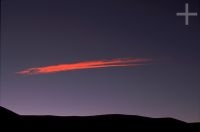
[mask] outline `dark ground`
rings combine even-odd
[[[0,107],[0,130],[4,130],[8,131],[12,130],[19,131],[39,131],[43,130],[48,131],[69,131],[67,130],[74,131],[80,130],[83,131],[104,131],[108,130],[117,131],[125,131],[144,130],[153,131],[157,130],[162,131],[172,131],[176,130],[185,131],[191,132],[196,131],[198,132],[200,129],[200,123],[188,123],[171,118],[153,118],[145,117],[130,115],[119,115],[115,114],[109,115],[85,116],[82,117],[78,116],[67,116],[63,117],[55,116],[27,116],[19,115],[2,107]]]

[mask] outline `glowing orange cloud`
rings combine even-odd
[[[34,74],[42,74],[53,73],[67,71],[77,70],[86,69],[98,68],[113,67],[120,67],[135,66],[142,65],[146,64],[146,63],[151,61],[150,59],[132,58],[118,58],[120,59],[105,60],[89,61],[74,63],[67,64],[49,65],[51,66],[38,67],[30,68],[17,72],[17,74],[33,75]]]

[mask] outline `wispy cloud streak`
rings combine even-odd
[[[91,69],[98,68],[115,67],[121,67],[136,66],[148,64],[151,62],[151,59],[137,58],[119,58],[117,59],[105,60],[87,61],[75,63],[61,64],[46,66],[40,67],[36,67],[25,69],[21,71],[17,72],[17,74],[28,75],[40,74],[44,74],[60,72],[76,70]]]

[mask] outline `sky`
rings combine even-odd
[[[74,115],[81,116],[105,114],[125,114],[138,115],[152,117],[171,117],[189,122],[193,122],[200,121],[200,43],[200,0],[103,0],[14,0],[1,0],[1,72],[0,105],[21,114],[28,115],[54,115],[69,116]],[[185,3],[189,3],[189,12],[195,12],[199,15],[189,17],[189,25],[185,25],[185,17],[181,16],[176,16],[176,13],[185,12]]]

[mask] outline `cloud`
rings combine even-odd
[[[105,60],[87,61],[75,63],[60,64],[47,66],[40,67],[36,67],[25,69],[21,71],[17,72],[17,74],[27,75],[42,74],[55,73],[59,72],[63,72],[75,70],[92,69],[111,67],[123,67],[134,66],[138,66],[142,65],[147,64],[152,61],[150,60],[152,59],[136,58],[116,58],[118,59]]]

